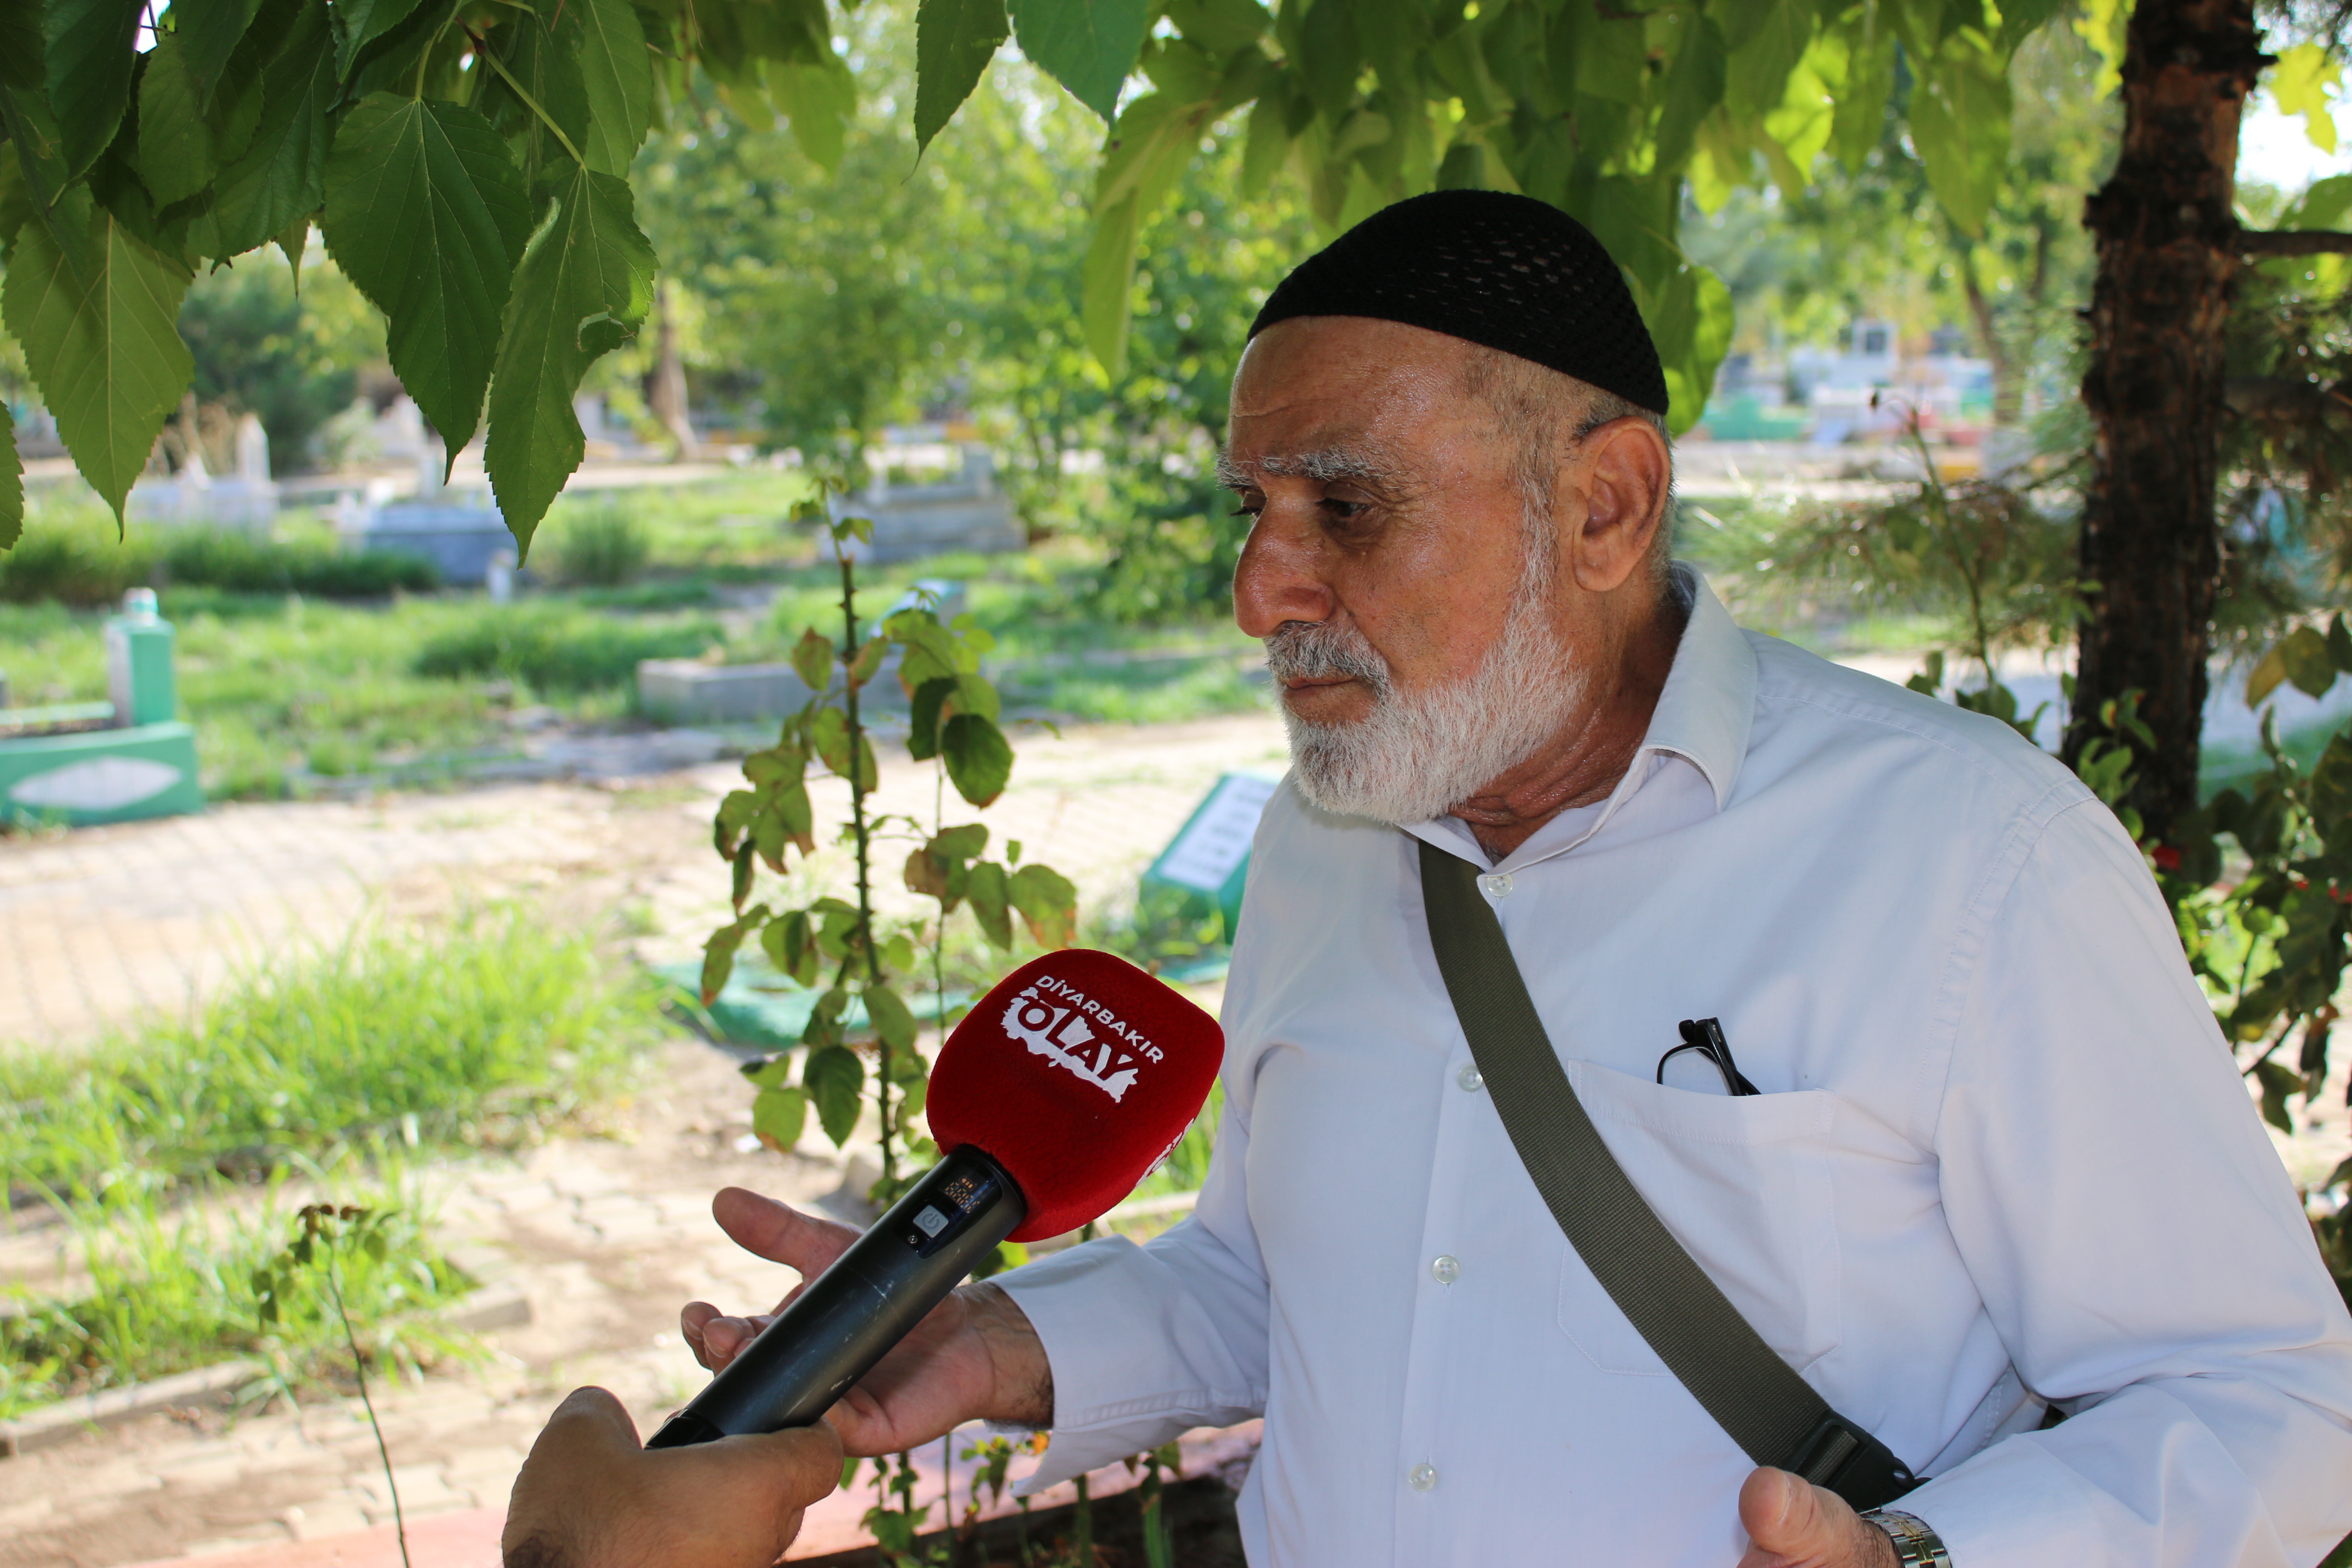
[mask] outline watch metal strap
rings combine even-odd
[[[1618,1163],[1580,1103],[1537,1013],[1496,914],[1476,887],[1477,871],[1468,862],[1424,841],[1418,844],[1423,907],[1438,967],[1480,1073],[1521,1161],[1578,1256],[1668,1368],[1755,1463],[1790,1470],[1864,1509],[1892,1500],[1918,1483],[1906,1468],[1866,1430],[1842,1417],[1766,1343],[1664,1226]]]
[[[1874,1510],[1864,1512],[1859,1517],[1885,1531],[1894,1542],[1900,1568],[1952,1568],[1951,1559],[1942,1540],[1932,1528],[1916,1515],[1895,1510]]]

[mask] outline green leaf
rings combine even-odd
[[[215,176],[220,155],[176,34],[165,34],[149,54],[148,64],[139,81],[137,174],[160,208],[201,191]]]
[[[785,1087],[763,1087],[754,1099],[752,1112],[752,1131],[767,1148],[779,1152],[789,1152],[795,1146],[805,1126],[809,1098],[802,1089]]]
[[[174,0],[170,11],[174,33],[184,49],[189,75],[195,85],[199,105],[208,106],[215,87],[240,43],[245,39],[259,8],[259,0]],[[278,40],[267,40],[273,47]]]
[[[829,684],[835,658],[835,647],[829,640],[811,626],[805,629],[789,656],[793,669],[813,691],[823,692]]]
[[[736,854],[731,869],[731,904],[740,917],[752,889],[756,872],[757,843],[747,839]]]
[[[766,905],[758,903],[731,923],[713,931],[706,941],[700,997],[703,1006],[712,1005],[730,977],[736,953],[744,940],[769,920]]]
[[[24,513],[23,464],[16,443],[13,416],[5,399],[0,399],[0,552],[12,548],[21,539]]]
[[[2330,88],[2341,89],[2342,63],[2333,58],[2328,44],[2306,41],[2281,51],[2269,86],[2281,114],[2304,118],[2308,140],[2315,147],[2331,155],[2336,150],[2338,134],[2330,109]]]
[[[979,714],[961,713],[948,720],[940,733],[940,750],[950,782],[966,802],[984,808],[1002,795],[1013,768],[1013,753],[1009,742],[995,723]]]
[[[805,910],[793,912],[771,922],[761,933],[762,947],[775,969],[803,985],[813,984],[818,970],[818,952],[812,937],[809,915]]]
[[[979,861],[970,868],[965,895],[986,939],[999,950],[1008,950],[1013,943],[1009,912],[1010,890],[1004,868],[993,862]]]
[[[920,0],[917,15],[917,80],[915,130],[919,155],[972,91],[987,66],[1010,32],[1003,0]]]
[[[909,732],[907,742],[910,759],[917,761],[929,760],[938,754],[940,729],[943,721],[943,706],[959,691],[960,676],[938,676],[920,684],[911,700]]]
[[[191,273],[128,233],[118,221],[77,188],[60,201],[58,225],[76,245],[71,256],[58,247],[50,226],[28,224],[18,234],[5,280],[5,318],[83,477],[122,520],[124,498],[148,460],[163,423],[191,383],[194,365],[175,323]]]
[[[856,660],[849,666],[845,673],[846,683],[853,687],[862,687],[870,681],[877,671],[891,645],[881,637],[873,637],[860,646]]]
[[[844,1145],[854,1131],[860,1113],[866,1070],[856,1053],[841,1045],[829,1045],[811,1052],[803,1070],[803,1088],[814,1102],[822,1129],[837,1147]]]
[[[2256,1064],[2255,1075],[2261,1089],[2261,1107],[2263,1119],[2291,1137],[2295,1130],[2286,1102],[2288,1097],[2302,1091],[2303,1082],[2299,1075],[2281,1062],[2266,1058]]]
[[[1136,67],[1151,16],[1150,0],[1019,0],[1012,21],[1022,53],[1061,83],[1071,94],[1108,122],[1113,118],[1121,86]]]
[[[2300,626],[2292,631],[2278,646],[2276,651],[2284,663],[2288,680],[2306,695],[2315,698],[2323,697],[2335,682],[2336,672],[2326,636],[2311,627]]]
[[[809,160],[828,172],[838,168],[845,147],[847,129],[856,111],[856,79],[845,61],[829,52],[816,64],[769,61],[764,70],[770,96],[777,110],[789,120],[795,142]]]
[[[505,143],[483,117],[455,104],[381,94],[366,99],[352,110],[341,127],[330,169],[323,231],[328,248],[356,287],[388,317],[388,356],[403,384],[444,438],[449,463],[471,438],[478,424],[516,261],[530,236],[530,211],[520,177]]]
[[[1864,6],[1859,22],[1847,32],[1847,55],[1843,82],[1836,92],[1830,146],[1846,170],[1859,174],[1884,134],[1886,108],[1895,86],[1895,37],[1877,5]]]
[[[789,1052],[776,1052],[756,1059],[739,1063],[739,1071],[757,1088],[782,1087],[788,1082],[791,1059]],[[769,930],[774,929],[772,922]]]
[[[1076,889],[1067,878],[1043,864],[1032,863],[1013,873],[1007,881],[1008,897],[1040,945],[1051,950],[1071,946],[1076,939]]]
[[[1656,132],[1654,167],[1666,171],[1679,170],[1691,155],[1700,123],[1721,101],[1726,89],[1726,53],[1721,36],[1714,22],[1703,16],[1692,16],[1683,22],[1684,36],[1665,78],[1663,110]]]
[[[1907,116],[1913,142],[1937,197],[1957,226],[1972,237],[1981,236],[1985,218],[2007,173],[2012,102],[2004,61],[1973,33],[1954,34],[1911,95]]]
[[[811,739],[820,760],[835,776],[847,777],[851,767],[851,757],[846,717],[839,709],[826,708],[819,711],[811,724]]]
[[[1253,200],[1265,195],[1289,152],[1293,140],[1286,126],[1283,105],[1278,98],[1270,94],[1260,98],[1253,104],[1245,123],[1245,141],[1241,182],[1242,195]],[[1454,152],[1467,143],[1459,143],[1448,152],[1447,162],[1452,164]]]
[[[2248,675],[2244,700],[2249,709],[2257,709],[2287,678],[2287,668],[2281,649],[2273,647]]]
[[[69,177],[79,177],[111,142],[129,106],[136,61],[135,45],[145,0],[48,0],[42,13],[47,94],[62,132],[62,151]]]
[[[898,669],[901,686],[912,695],[925,683],[937,677],[961,675],[966,667],[954,636],[931,620],[910,619],[901,622],[895,635],[906,650]]]
[[[349,75],[359,50],[401,24],[415,7],[419,0],[335,0],[335,18],[338,39],[334,68],[339,79]]]
[[[573,398],[591,363],[633,337],[651,307],[656,256],[634,221],[634,200],[627,184],[614,176],[577,169],[554,190],[552,211],[518,266],[490,398],[486,462],[500,508],[524,554],[540,520],[584,456],[584,437],[573,410]]]
[[[331,59],[331,38],[324,0],[307,0],[296,15],[289,37],[264,71],[262,119],[248,148],[216,176],[212,216],[216,234],[210,255],[233,256],[257,247],[286,229],[293,219],[315,212],[320,205],[334,129],[326,113],[338,90]]]
[[[296,218],[286,229],[274,237],[274,242],[289,263],[295,292],[299,294],[302,260],[306,252],[310,223],[308,215]]]
[[[1362,67],[1362,56],[1350,0],[1331,0],[1330,4],[1309,4],[1306,8],[1301,36],[1302,46],[1295,57],[1305,88],[1318,112],[1328,122],[1336,123],[1346,115],[1352,104]]]
[[[945,859],[970,860],[984,851],[990,837],[990,829],[982,824],[968,824],[944,829],[933,837],[926,847],[930,852]]]
[[[1816,9],[1808,0],[1774,0],[1742,17],[1750,29],[1747,37],[1732,47],[1726,71],[1724,101],[1735,121],[1746,122],[1759,119],[1780,104],[1790,73],[1811,43]]]
[[[1266,9],[1253,0],[1169,0],[1161,8],[1181,36],[1220,56],[1229,56],[1254,44],[1274,23]]]
[[[886,985],[870,985],[862,994],[868,1016],[881,1041],[894,1051],[910,1051],[917,1037],[917,1024],[906,1003]]]
[[[714,816],[714,848],[722,858],[734,859],[741,837],[761,810],[761,797],[751,791],[738,790],[728,793]]]
[[[580,59],[589,113],[586,142],[582,146],[590,169],[625,177],[650,123],[653,105],[653,73],[643,26],[630,0],[578,0],[583,26]]]
[[[507,7],[508,17],[488,40],[494,58],[505,68],[482,82],[479,101],[502,132],[521,139],[521,163],[529,188],[542,197],[549,184],[564,178],[576,165],[572,153],[586,142],[590,108],[583,61],[581,6],[567,0],[536,0],[536,5]]]
[[[1135,247],[1139,222],[1136,197],[1131,195],[1098,213],[1083,267],[1082,325],[1087,347],[1113,383],[1124,380],[1126,342],[1131,311]]]

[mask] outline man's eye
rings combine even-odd
[[[1342,521],[1352,521],[1370,510],[1370,504],[1341,500],[1334,498],[1327,498],[1320,503],[1327,511]]]

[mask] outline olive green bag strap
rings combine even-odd
[[[1898,1459],[1866,1431],[1842,1417],[1769,1346],[1668,1230],[1618,1163],[1581,1104],[1537,1014],[1499,921],[1478,889],[1473,865],[1423,841],[1419,846],[1423,900],[1438,967],[1481,1076],[1524,1166],[1578,1256],[1666,1366],[1753,1461],[1793,1471],[1865,1509],[1888,1502],[1918,1483]]]

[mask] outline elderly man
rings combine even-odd
[[[1215,1160],[1194,1216],[1150,1243],[1092,1242],[954,1296],[835,1413],[849,1453],[898,1449],[977,1416],[1053,1430],[1044,1481],[1101,1465],[1196,1426],[1265,1416],[1265,1442],[1239,1505],[1253,1563],[1337,1568],[1446,1563],[1993,1568],[2315,1563],[2352,1525],[2352,1330],[2134,845],[2080,782],[2003,727],[1738,630],[1700,578],[1665,555],[1672,476],[1664,376],[1619,272],[1586,231],[1538,202],[1445,192],[1388,208],[1302,266],[1267,301],[1236,376],[1224,476],[1251,524],[1234,589],[1239,624],[1266,642],[1296,764],[1259,828],[1225,1003],[1226,1096]],[[1866,1520],[1834,1493],[1752,1460],[1667,1366],[1554,1221],[1481,1073],[1433,954],[1421,866],[1472,868],[1578,1100],[1648,1205],[1772,1352],[1927,1482]],[[830,1260],[847,1233],[734,1191],[716,1212],[744,1246],[807,1272]],[[706,1364],[724,1364],[758,1325],[696,1303],[683,1321]],[[1718,1019],[1729,1054],[1675,1053],[1678,1019]]]

